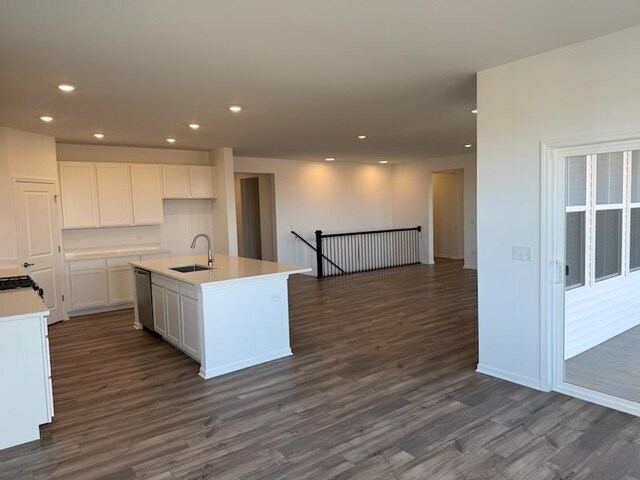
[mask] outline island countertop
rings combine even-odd
[[[311,268],[290,264],[278,263],[220,254],[216,254],[214,260],[214,269],[183,273],[170,269],[174,267],[197,264],[207,266],[207,255],[174,257],[144,260],[129,262],[132,266],[198,286],[220,282],[231,282],[249,278],[310,272]]]

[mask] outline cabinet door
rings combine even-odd
[[[102,226],[132,225],[131,193],[129,171],[129,166],[125,164],[108,164],[97,164],[98,201],[100,224]]]
[[[189,167],[187,166],[173,165],[162,166],[163,186],[163,194],[164,198],[190,198],[190,182]]]
[[[105,306],[107,303],[107,288],[106,269],[101,269],[70,271],[71,299],[72,309],[75,310]]]
[[[166,336],[166,317],[165,294],[164,288],[158,285],[152,284],[151,288],[152,294],[152,305],[154,320],[154,330],[163,337]]]
[[[156,165],[130,165],[132,198],[133,210],[133,224],[159,224],[163,223],[163,208],[162,199],[163,195],[162,182],[161,167]]]
[[[166,325],[166,333],[165,338],[179,348],[182,348],[181,323],[181,316],[180,299],[178,293],[165,288]]]
[[[190,192],[192,198],[215,198],[215,168],[208,166],[189,166],[190,180]]]
[[[119,267],[112,267],[108,268],[108,290],[109,304],[114,305],[133,302],[134,283],[133,282],[133,272],[131,266],[121,266]]]
[[[93,163],[71,162],[61,162],[59,166],[60,182],[63,216],[63,228],[95,227],[99,225],[96,168]]]
[[[200,359],[199,332],[199,305],[197,300],[181,295],[181,302],[182,324],[182,349],[189,355],[198,360]]]

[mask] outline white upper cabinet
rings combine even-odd
[[[162,202],[163,192],[161,167],[157,165],[153,165],[131,164],[130,169],[133,212],[133,218],[134,224],[159,224],[163,223],[163,206]]]
[[[192,198],[216,198],[215,185],[215,168],[208,166],[189,166],[190,182],[190,190]]]
[[[162,168],[164,198],[174,199],[177,198],[190,198],[190,182],[189,167],[181,165],[164,165]]]
[[[216,198],[215,183],[215,167],[207,166],[194,166],[162,165],[163,179],[163,186],[164,198],[170,199],[187,198]]]
[[[96,170],[96,164],[80,162],[67,162],[59,164],[60,180],[60,187],[62,195],[63,228],[78,228],[99,226],[98,201]]]
[[[132,215],[131,188],[128,164],[104,163],[100,163],[96,165],[97,173],[99,216],[101,226],[114,226],[131,225],[133,222]]]

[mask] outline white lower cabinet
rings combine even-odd
[[[2,383],[0,391],[0,450],[40,438],[39,425],[51,422],[54,414],[53,393],[51,377],[47,320],[46,316],[35,315],[0,319],[0,362],[3,366],[0,376]]]
[[[199,350],[199,304],[197,300],[183,295],[181,295],[180,300],[181,304],[182,324],[182,344],[183,350],[191,356],[198,359],[200,358]]]
[[[107,273],[105,268],[99,269],[92,269],[73,271],[70,272],[71,295],[71,310],[79,310],[102,307],[107,305],[108,301],[107,284]]]
[[[164,294],[164,287],[152,283],[151,289],[152,293],[152,308],[154,320],[154,330],[163,337],[166,336],[166,310]]]
[[[165,297],[166,319],[166,331],[165,338],[176,346],[180,348],[182,343],[182,338],[180,298],[179,293],[165,288],[164,299]]]
[[[115,305],[133,302],[134,296],[134,288],[132,268],[127,265],[126,266],[112,267],[108,267],[107,271],[108,281],[108,295],[109,305]]]
[[[154,329],[166,340],[196,360],[200,360],[200,318],[201,306],[197,298],[197,290],[193,285],[182,283],[172,279],[152,274],[152,301],[154,317]]]
[[[85,260],[68,260],[65,265],[65,273],[67,277],[67,288],[69,292],[70,301],[68,308],[70,316],[81,315],[97,311],[115,310],[129,307],[133,305],[135,288],[133,270],[129,262],[141,260],[141,255],[135,255]],[[157,254],[143,255],[142,258],[156,258],[165,254]]]

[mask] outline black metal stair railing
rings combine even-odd
[[[393,267],[411,265],[420,263],[420,248],[421,226],[418,227],[355,232],[325,234],[320,230],[315,231],[316,243],[315,247],[295,232],[291,232],[316,252],[317,277],[321,278],[351,273],[361,272]]]

